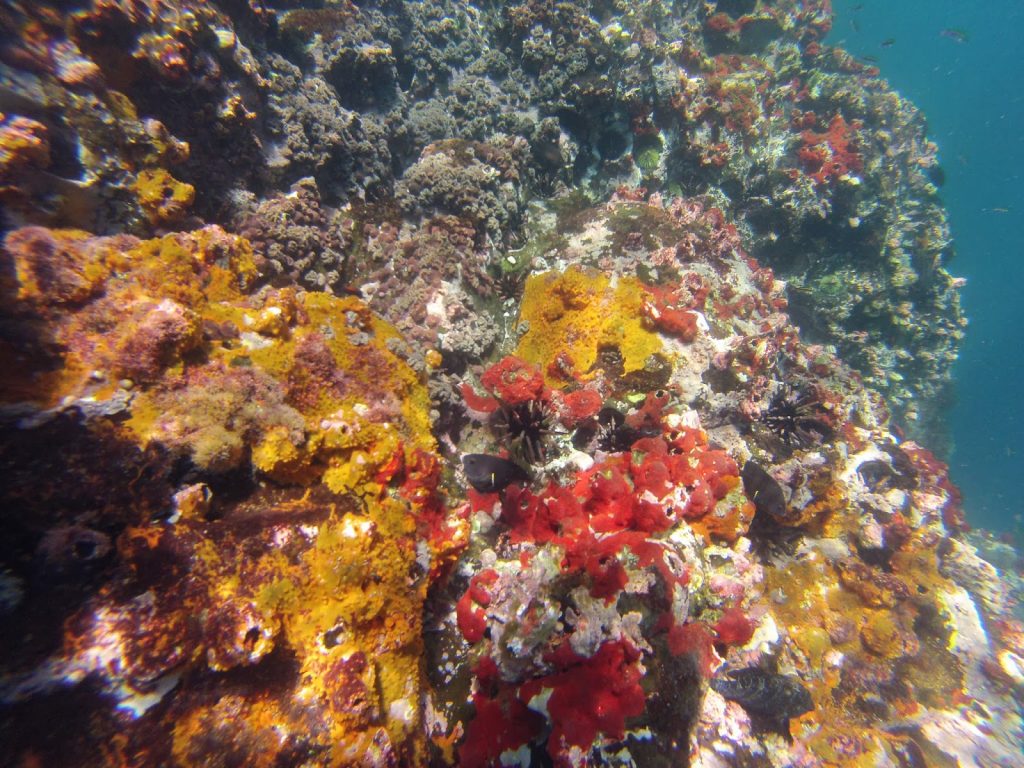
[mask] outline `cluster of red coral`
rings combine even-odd
[[[646,289],[651,297],[642,304],[643,316],[658,330],[687,342],[691,342],[696,338],[699,327],[699,312],[703,310],[709,288],[701,276],[695,273],[689,273],[692,289],[688,289],[688,283],[670,286],[651,286]]]
[[[863,167],[863,159],[856,149],[856,133],[861,127],[860,121],[847,122],[841,114],[836,114],[832,119],[826,132],[820,134],[810,130],[802,131],[801,136],[803,144],[798,150],[797,155],[803,168],[819,185],[825,185],[834,180],[853,172],[860,172]]]
[[[488,392],[487,396],[480,395],[467,383],[461,384],[460,391],[469,410],[481,415],[491,414],[501,406],[514,406],[529,402],[540,403],[554,412],[563,426],[571,428],[596,415],[603,404],[603,397],[595,388],[585,387],[565,392],[546,386],[541,369],[514,355],[508,355],[488,368],[481,376],[481,382]],[[571,378],[575,378],[572,361],[559,358],[554,363],[569,372]]]
[[[712,643],[743,644],[750,639],[754,625],[737,605],[727,610],[712,624],[685,625],[674,610],[674,595],[684,594],[691,574],[664,537],[684,521],[714,537],[731,540],[747,529],[753,511],[745,498],[725,500],[740,484],[738,465],[726,452],[711,448],[702,429],[679,427],[671,429],[664,423],[668,393],[650,393],[641,407],[627,416],[628,426],[661,434],[637,438],[629,451],[608,455],[588,469],[576,472],[568,486],[551,481],[539,493],[513,484],[500,494],[469,493],[474,513],[500,509],[499,522],[525,568],[544,546],[553,545],[565,580],[586,585],[591,597],[610,607],[616,605],[636,569],[647,570],[660,585],[652,630],[663,637],[672,654],[694,654],[698,668],[707,670],[713,657]],[[548,690],[547,713],[552,728],[545,747],[557,764],[568,764],[571,749],[587,750],[598,736],[621,739],[627,719],[643,714],[645,697],[641,683],[640,651],[627,640],[605,640],[591,656],[581,656],[571,630],[559,632],[549,642],[544,657],[550,671],[542,675],[513,680],[499,678],[496,660],[490,656],[488,606],[505,587],[497,570],[486,569],[474,574],[456,606],[458,628],[464,638],[482,654],[476,669],[475,717],[471,720],[459,754],[463,765],[491,765],[503,751],[516,749],[541,738],[543,721],[530,702]],[[489,390],[505,398],[545,395],[534,368],[515,358],[506,358],[483,374]],[[702,524],[716,508],[733,524],[731,529]]]
[[[546,389],[543,377],[538,368],[511,354],[489,368],[482,376],[481,381],[490,393],[508,405],[517,405],[528,401],[545,399]]]
[[[593,656],[586,658],[575,653],[566,642],[547,655],[554,672],[518,685],[501,682],[495,662],[485,656],[475,670],[481,690],[472,699],[478,715],[469,725],[466,738],[459,750],[459,764],[472,768],[496,764],[502,752],[534,743],[541,737],[544,718],[529,707],[532,701],[548,692],[547,710],[553,724],[546,748],[558,765],[572,765],[568,757],[571,751],[587,751],[599,734],[620,739],[625,735],[626,720],[643,714],[646,696],[641,685],[644,670],[640,665],[641,654],[630,642],[623,640],[604,643]]]

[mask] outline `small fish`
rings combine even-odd
[[[856,19],[851,19],[850,22],[851,29],[856,33],[860,33],[860,26]]]
[[[786,503],[785,496],[778,482],[765,470],[753,460],[748,460],[745,464],[741,473],[744,489],[755,506],[755,511],[771,518],[779,518],[784,516],[786,512]]]
[[[880,43],[881,48],[890,48],[895,44],[896,40],[893,38],[887,38]]]
[[[513,462],[499,457],[486,454],[466,454],[462,460],[467,479],[474,489],[482,493],[492,493],[501,491],[512,483],[524,485],[530,483],[530,477],[524,469]]]
[[[796,676],[769,673],[757,666],[728,671],[722,676],[710,680],[710,686],[726,699],[739,703],[749,714],[778,729],[789,739],[789,719],[814,710],[814,704],[809,692]]]
[[[857,3],[859,4],[854,5],[852,9],[855,12],[862,10],[864,6],[863,3]]]
[[[944,28],[939,33],[940,36],[949,38],[958,43],[964,43],[969,41],[969,36],[965,29],[959,28]]]
[[[991,207],[991,212],[1003,214],[1009,213],[1011,209],[1004,207]]]
[[[861,56],[859,60],[863,63],[875,64],[879,61],[876,57],[869,55]]]

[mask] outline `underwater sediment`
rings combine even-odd
[[[831,24],[828,2],[249,3],[94,0],[76,5],[8,2],[0,12],[0,198],[3,202],[0,489],[0,738],[13,765],[263,765],[1020,766],[1024,647],[1019,571],[1011,550],[969,528],[945,465],[942,417],[963,325],[936,155],[921,114],[869,67],[822,41]]]

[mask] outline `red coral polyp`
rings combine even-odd
[[[544,717],[530,708],[531,702],[546,691],[551,691],[546,707],[552,727],[546,745],[548,754],[558,766],[573,765],[572,754],[589,749],[598,738],[616,740],[624,738],[627,720],[643,715],[646,698],[640,682],[643,675],[640,652],[627,641],[605,642],[592,657],[586,658],[575,653],[566,641],[547,656],[547,661],[556,669],[554,673],[530,680],[518,687],[501,682],[496,664],[487,656],[475,668],[479,689],[473,696],[475,716],[468,726],[465,739],[458,749],[459,765],[474,768],[497,765],[503,754],[537,742],[543,732]]]
[[[590,595],[595,598],[611,603],[626,585],[628,581],[628,576],[623,566],[615,555],[599,553],[593,555],[587,559],[585,569],[591,580]]]
[[[837,114],[832,119],[826,133],[817,133],[810,130],[801,131],[802,146],[797,151],[798,158],[803,168],[818,184],[822,185],[853,172],[860,172],[863,167],[862,157],[855,150],[856,130],[860,128],[860,121],[846,122],[842,115]]]
[[[666,462],[670,461],[669,457],[647,454],[640,463],[631,465],[631,472],[633,480],[639,493],[650,492],[658,499],[662,499],[671,493],[673,489],[671,473]]]
[[[698,480],[690,490],[687,501],[682,511],[682,516],[687,519],[693,520],[702,518],[714,508],[715,500],[711,491],[707,483],[702,480]]]
[[[734,460],[724,452],[704,449],[704,434],[697,430],[685,430],[671,436],[671,444],[660,438],[645,438],[635,442],[630,473],[638,496],[648,493],[663,501],[681,487],[685,489],[686,503],[681,512],[682,516],[691,519],[703,517],[738,484],[738,468]]]
[[[643,499],[635,501],[633,510],[634,522],[634,528],[649,533],[664,531],[669,529],[674,523],[668,512],[661,504]]]
[[[669,630],[668,637],[668,644],[670,652],[674,655],[689,655],[693,657],[701,674],[705,676],[709,676],[714,665],[716,656],[713,644],[714,640],[707,627],[702,624],[695,622],[672,626]]]
[[[500,404],[495,398],[478,395],[472,387],[465,383],[460,386],[460,391],[467,408],[472,411],[482,414],[490,414],[497,410]]]
[[[576,484],[576,494],[590,497],[586,503],[586,511],[590,517],[590,525],[596,532],[608,532],[622,530],[629,526],[632,517],[631,512],[633,497],[633,487],[623,475],[619,467],[613,465],[585,474]]]
[[[491,395],[507,405],[515,405],[533,400],[547,400],[547,394],[542,373],[539,368],[513,355],[509,355],[490,367],[481,378],[481,382]]]
[[[647,394],[643,403],[639,409],[627,415],[625,419],[626,425],[635,429],[647,431],[661,431],[664,412],[670,401],[670,396],[667,390],[658,390]]]
[[[739,473],[739,469],[734,459],[725,452],[720,450],[710,450],[702,453],[697,460],[698,471],[707,481],[716,499],[722,499],[736,486]]]
[[[477,574],[470,580],[470,584],[466,591],[456,604],[456,616],[458,628],[468,643],[474,644],[482,640],[486,629],[486,616],[483,610],[490,604],[491,598],[487,588],[495,583],[499,577],[496,571],[488,569]]]
[[[695,311],[673,307],[662,301],[656,300],[650,300],[644,302],[641,308],[644,318],[657,330],[669,335],[674,336],[687,343],[695,340],[699,331],[698,315]]]
[[[669,445],[673,452],[687,454],[693,451],[699,446],[704,445],[707,441],[705,433],[702,430],[689,428],[684,428],[671,432],[667,437]]]
[[[584,421],[598,414],[603,403],[603,399],[597,391],[588,389],[584,389],[568,393],[561,397],[557,404],[560,423],[567,428],[572,428]]]
[[[540,496],[517,486],[510,486],[506,491],[501,514],[501,521],[510,528],[510,539],[513,544],[528,542],[540,545],[550,542],[564,545],[564,539],[576,536],[587,527],[587,521],[579,502],[570,490],[551,483]]]
[[[716,636],[717,642],[729,645],[745,645],[753,637],[755,625],[743,612],[737,605],[726,610],[713,627]]]
[[[724,497],[740,483],[737,465],[724,451],[708,450],[704,433],[699,430],[684,430],[671,434],[672,443],[661,437],[647,437],[636,441],[631,454],[613,456],[579,475],[571,488],[552,482],[539,494],[514,486],[507,489],[501,503],[501,522],[508,528],[510,543],[540,546],[550,543],[563,549],[562,572],[586,575],[592,596],[612,602],[626,586],[629,578],[620,555],[628,547],[642,567],[655,566],[668,584],[681,579],[666,563],[662,549],[650,546],[648,536],[669,530],[680,518],[695,519],[708,515]],[[461,607],[467,627],[472,623],[469,601]],[[489,498],[484,506],[496,502]]]
[[[643,675],[639,662],[641,653],[627,641],[605,642],[593,657],[584,659],[568,650],[558,653],[559,660],[568,659],[568,663],[562,671],[524,684],[519,695],[527,702],[547,689],[553,689],[547,705],[553,728],[548,741],[548,752],[560,765],[573,747],[587,751],[599,735],[609,739],[623,739],[626,721],[644,713],[645,697],[640,681]]]
[[[533,741],[538,735],[544,722],[543,717],[530,709],[521,701],[506,690],[500,697],[492,699],[478,693],[472,697],[476,713],[468,728],[466,738],[458,750],[459,765],[468,768],[483,768],[497,764],[502,752],[514,750]]]

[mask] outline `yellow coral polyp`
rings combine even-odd
[[[216,302],[241,302],[248,284],[257,273],[249,243],[243,238],[231,235],[216,227],[208,227],[193,233],[178,233],[143,241],[127,251],[109,249],[106,254],[107,274],[116,273],[123,284],[113,286],[128,293],[171,298],[194,311],[205,313],[209,304]]]
[[[366,447],[382,436],[383,432],[387,431],[386,427],[368,421],[359,415],[359,410],[365,410],[365,406],[359,404],[343,406],[333,413],[321,420],[319,427],[323,437],[324,448],[330,450],[342,450],[357,447]]]
[[[280,742],[282,730],[300,727],[291,714],[269,696],[256,701],[237,695],[225,695],[214,700],[212,704],[186,712],[173,726],[172,751],[175,765],[198,765],[209,761],[209,742],[211,737],[230,737],[233,742],[245,742],[246,766],[253,768],[272,768],[275,764]]]
[[[405,743],[415,752],[424,748],[421,734],[421,703],[425,685],[422,663],[422,607],[427,585],[426,579],[409,580],[416,569],[415,525],[404,503],[388,499],[366,499],[360,513],[334,514],[303,532],[309,543],[297,558],[270,547],[250,567],[263,584],[253,596],[254,608],[280,630],[275,642],[289,649],[300,665],[301,688],[296,691],[300,700],[325,703],[331,716],[325,720],[324,742],[338,746],[338,764],[354,764],[342,755],[364,757],[382,726],[392,743]],[[217,585],[229,584],[228,592],[217,597],[219,603],[233,599],[235,592],[246,589],[246,584],[218,577]],[[341,669],[346,680],[338,680],[339,663],[359,657],[356,667]],[[287,729],[302,727],[286,718],[281,725]],[[257,724],[247,718],[240,728],[252,729]],[[209,567],[216,568],[216,552],[212,552]]]
[[[876,611],[871,613],[861,630],[861,640],[867,650],[876,655],[884,658],[895,659],[903,655],[905,648],[903,636],[891,612],[887,611]]]
[[[373,480],[378,471],[396,452],[401,450],[401,445],[393,432],[375,425],[365,431],[367,435],[373,433],[379,437],[376,441],[366,443],[365,449],[347,451],[331,459],[331,465],[324,473],[323,482],[336,494],[354,494],[358,496],[378,496],[381,491],[381,485]]]
[[[331,491],[338,494],[353,493],[361,495],[363,485],[368,481],[373,468],[370,464],[367,454],[361,451],[353,451],[348,460],[335,466],[329,468],[323,473],[322,481]]]
[[[252,454],[252,461],[256,469],[275,479],[284,479],[292,476],[304,465],[308,463],[305,455],[293,441],[291,430],[279,425],[270,429],[253,449]]]
[[[294,406],[305,422],[305,435],[299,426],[264,423],[261,429],[241,434],[225,428],[221,398],[237,409],[231,390],[218,391],[214,367],[206,382],[203,414],[194,415],[196,400],[158,387],[138,390],[128,425],[141,440],[162,439],[161,425],[186,424],[178,439],[187,443],[197,463],[207,468],[235,466],[243,457],[249,440],[253,466],[265,476],[282,483],[307,485],[316,482],[327,469],[325,481],[334,492],[377,496],[382,490],[373,475],[403,447],[434,451],[428,392],[419,374],[389,349],[388,342],[399,337],[394,328],[374,316],[359,299],[284,290],[270,293],[256,310],[244,293],[256,272],[249,243],[213,227],[188,234],[177,234],[144,241],[127,250],[94,248],[88,252],[103,254],[96,265],[88,264],[89,275],[77,275],[68,297],[80,300],[106,280],[105,290],[123,302],[166,297],[194,313],[197,322],[263,333],[266,342],[245,350],[235,343],[206,343],[205,354],[227,372],[241,363],[290,388],[302,383],[303,369],[296,357],[299,346],[313,333],[320,334],[345,384],[341,392],[310,386],[315,402],[296,400]],[[98,360],[68,360],[65,368],[80,378],[84,372],[102,366]],[[24,267],[23,291],[42,299],[45,289]],[[389,393],[392,415],[370,416],[369,402],[380,408],[379,393]],[[69,249],[78,251],[85,233],[68,233]],[[188,412],[169,415],[167,407],[181,401]],[[121,338],[131,329],[121,329],[110,337]]]
[[[568,385],[572,379],[562,372],[561,362],[570,361],[574,372],[585,379],[590,375],[602,348],[616,348],[622,357],[624,375],[643,370],[651,356],[661,352],[663,348],[660,338],[643,325],[641,310],[644,294],[641,283],[635,278],[623,277],[613,281],[602,273],[572,267],[563,273],[551,272],[532,275],[527,280],[518,322],[529,325],[516,350],[517,356],[542,367],[547,385],[558,387]]]
[[[440,367],[443,361],[443,358],[440,352],[435,349],[429,349],[424,355],[424,359],[427,365],[432,369],[436,369]]]
[[[42,123],[20,115],[6,115],[0,111],[0,191],[7,191],[7,183],[19,171],[27,167],[45,168],[50,165],[50,147],[47,128]]]
[[[954,586],[952,582],[940,573],[939,566],[939,559],[934,547],[923,546],[921,534],[917,534],[892,556],[891,563],[892,572],[909,584],[916,585],[918,594],[931,595],[952,590]]]
[[[727,478],[723,481],[734,485],[726,497],[717,502],[713,510],[699,519],[689,521],[691,528],[709,538],[729,542],[733,542],[741,536],[746,534],[754,515],[755,510],[754,506],[745,495],[738,478],[731,479]]]
[[[832,647],[828,633],[821,626],[811,625],[797,626],[790,629],[790,634],[794,642],[805,655],[812,669],[817,670],[822,670],[824,657]]]
[[[378,495],[382,489],[373,479],[381,467],[402,449],[402,442],[397,432],[388,424],[370,423],[360,416],[356,407],[346,406],[320,422],[320,430],[316,433],[314,441],[320,454],[330,463],[321,480],[335,493],[352,493],[358,495]]]
[[[816,479],[811,483],[811,488],[814,493],[814,499],[791,520],[787,520],[787,525],[800,526],[806,526],[818,523],[828,524],[832,519],[838,520],[841,526],[843,517],[840,513],[849,505],[849,495],[845,483],[839,480],[823,479]]]
[[[194,202],[195,189],[192,185],[176,180],[165,168],[144,169],[138,173],[134,186],[138,201],[150,222],[155,225],[170,224],[181,220]]]
[[[79,252],[80,246],[91,237],[88,233],[78,230],[51,230],[47,233],[54,243],[55,260],[58,264],[46,263],[37,257],[34,249],[17,247],[23,241],[32,242],[32,230],[23,230],[13,234],[8,244],[8,252],[12,255],[18,288],[17,298],[36,306],[82,302],[98,289],[108,273],[102,254],[95,251]]]
[[[270,337],[286,337],[295,323],[298,304],[295,289],[287,288],[271,294],[267,299],[262,309],[256,314],[247,313],[244,317],[244,322],[248,328],[262,335]]]
[[[432,433],[429,395],[422,377],[390,350],[388,343],[401,338],[394,327],[371,313],[365,303],[353,297],[335,297],[328,294],[312,292],[303,294],[301,308],[308,318],[308,327],[312,329],[330,329],[324,335],[326,343],[339,367],[352,382],[353,388],[362,393],[363,403],[375,402],[383,391],[394,396],[401,416],[392,426],[410,447],[433,451],[436,445]],[[285,375],[292,362],[292,346],[281,346],[282,353],[270,349],[253,355],[253,360],[281,375]],[[325,396],[321,401],[316,414],[320,419],[331,417],[343,403]],[[352,330],[364,332],[370,339],[369,344],[357,345],[348,340]],[[347,318],[353,315],[358,328],[350,328]]]

